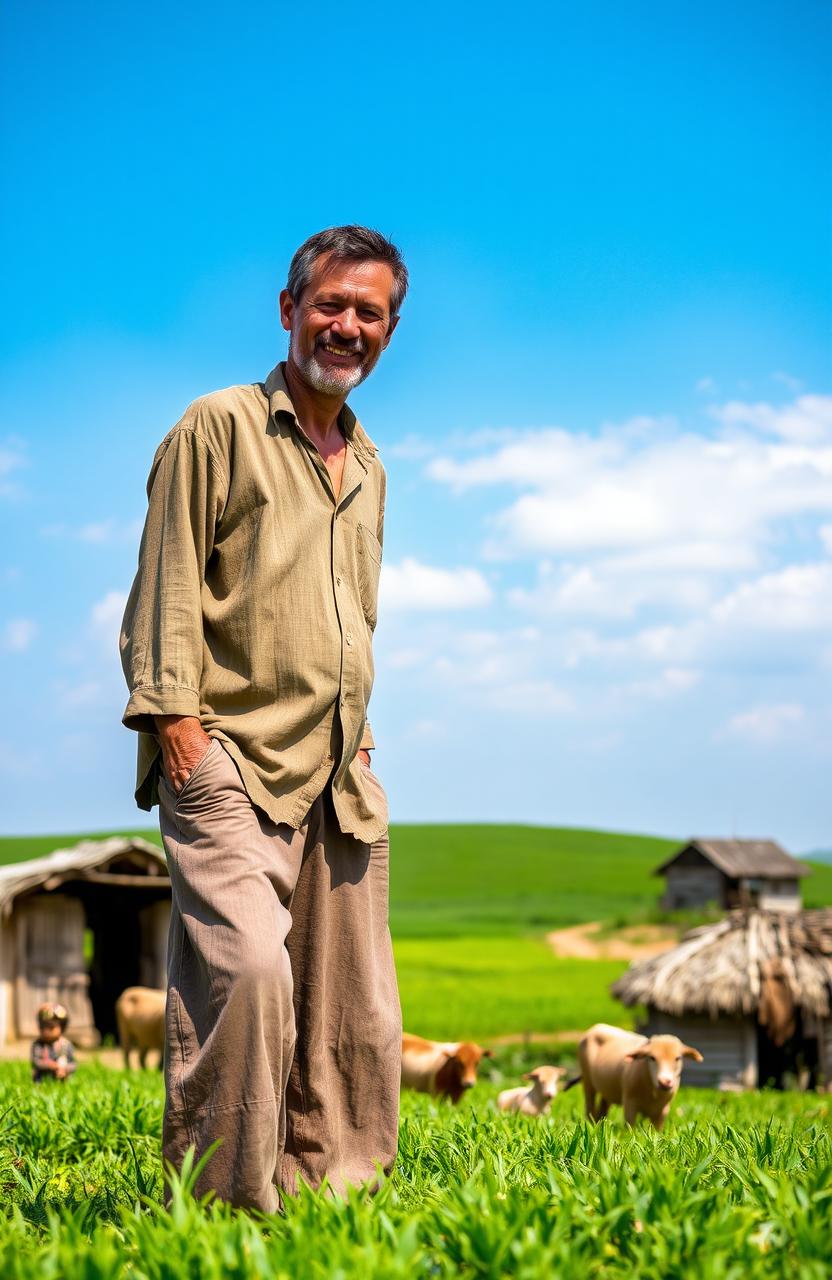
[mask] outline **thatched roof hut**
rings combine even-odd
[[[791,914],[751,910],[733,912],[723,920],[690,931],[675,949],[632,966],[611,990],[627,1006],[642,1005],[648,1009],[646,1033],[671,1032],[691,1041],[705,1056],[706,1062],[689,1074],[704,1083],[718,1083],[735,1078],[749,1085],[781,1076],[796,1052],[818,1057],[816,1066],[827,1078],[832,1070],[832,908]]]
[[[0,1042],[13,1042],[35,1035],[37,1007],[45,1001],[64,1003],[70,1014],[69,1034],[79,1044],[94,1044],[115,1029],[114,1003],[123,988],[136,984],[158,987],[164,985],[166,942],[170,911],[171,888],[163,850],[140,837],[116,837],[85,841],[45,856],[0,867]]]

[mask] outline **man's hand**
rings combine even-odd
[[[368,769],[371,765],[370,752],[364,748],[360,748],[358,754],[358,758]]]
[[[153,717],[159,736],[162,752],[164,772],[170,786],[177,795],[181,791],[193,770],[209,749],[212,740],[204,731],[198,718],[190,716],[158,716]]]

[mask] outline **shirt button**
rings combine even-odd
[[[353,641],[352,633],[347,631],[345,638],[346,644],[350,647],[352,645]]]
[[[336,576],[336,585],[340,586],[341,584],[341,578],[340,576]]]

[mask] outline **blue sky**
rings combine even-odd
[[[3,242],[8,301],[2,316],[0,451],[0,827],[7,832],[98,828],[144,820],[132,806],[133,738],[119,725],[124,693],[114,647],[120,610],[134,570],[147,471],[157,442],[196,394],[263,376],[286,349],[275,306],[293,248],[320,226],[363,220],[391,234],[405,251],[413,281],[399,330],[378,370],[352,401],[388,465],[389,496],[373,719],[379,768],[398,820],[510,820],[687,833],[773,835],[799,851],[832,844],[828,779],[832,768],[832,454],[828,122],[829,6],[818,4],[526,6],[522,9],[426,5],[398,13],[385,6],[123,7],[8,4],[3,11]]]

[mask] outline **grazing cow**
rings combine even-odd
[[[116,1013],[120,1043],[124,1053],[125,1067],[130,1068],[130,1051],[138,1048],[140,1065],[144,1069],[148,1050],[156,1050],[160,1053],[159,1065],[161,1069],[165,1031],[165,1007],[166,995],[164,991],[138,986],[127,988],[116,1001]]]
[[[579,1045],[580,1076],[569,1083],[569,1088],[580,1079],[583,1083],[587,1117],[597,1120],[606,1116],[610,1104],[623,1104],[625,1122],[632,1125],[640,1113],[647,1116],[657,1130],[662,1129],[679,1086],[683,1058],[703,1061],[700,1052],[671,1035],[655,1035],[649,1038],[605,1024],[595,1024],[584,1036]]]
[[[457,1103],[464,1092],[476,1084],[478,1064],[483,1057],[493,1057],[491,1051],[471,1042],[435,1042],[405,1033],[402,1038],[402,1086],[436,1095],[449,1097],[453,1103]]]
[[[523,1078],[532,1082],[531,1087],[522,1086],[505,1090],[498,1095],[498,1107],[504,1111],[517,1111],[531,1115],[541,1115],[548,1109],[552,1100],[557,1093],[560,1081],[565,1074],[565,1068],[545,1065],[536,1068],[525,1074]]]

